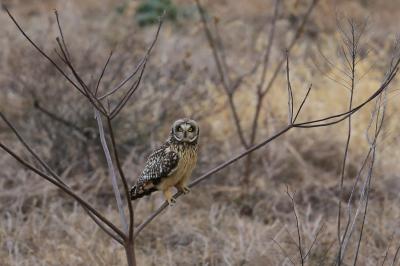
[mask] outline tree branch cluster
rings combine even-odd
[[[388,71],[381,84],[372,95],[357,105],[351,103],[347,111],[329,116],[308,121],[298,122],[302,109],[306,104],[312,89],[312,85],[307,89],[300,105],[295,109],[293,91],[290,79],[290,69],[289,54],[291,49],[300,35],[309,15],[318,1],[312,1],[292,41],[287,49],[286,57],[277,65],[270,80],[266,82],[266,72],[269,68],[271,48],[275,33],[275,22],[279,13],[279,1],[275,1],[274,13],[267,47],[262,62],[258,63],[249,73],[241,76],[236,81],[231,81],[226,71],[224,55],[217,49],[215,40],[208,27],[205,14],[200,2],[196,0],[208,41],[211,47],[223,86],[228,98],[237,129],[244,151],[232,157],[225,162],[197,177],[190,183],[189,187],[195,187],[218,172],[233,164],[290,131],[299,128],[325,127],[337,124],[350,118],[370,102],[376,99],[381,100],[388,87],[397,74],[400,62],[399,54],[393,57]],[[39,168],[24,159],[0,140],[0,147],[22,165],[57,187],[80,204],[85,211],[102,230],[125,248],[129,265],[137,265],[134,251],[135,239],[141,231],[161,213],[168,206],[166,202],[134,229],[134,212],[130,196],[127,178],[122,167],[122,162],[117,147],[112,121],[121,111],[138,88],[151,53],[157,40],[162,24],[161,19],[152,42],[140,62],[118,85],[102,93],[99,88],[103,77],[114,53],[110,53],[95,84],[91,87],[83,79],[74,65],[72,56],[63,33],[58,13],[55,12],[59,34],[56,40],[57,47],[55,51],[63,65],[58,64],[29,37],[6,7],[3,7],[20,32],[42,57],[48,61],[93,108],[99,131],[101,143],[108,165],[122,225],[122,230],[97,210],[81,196],[75,193],[38,155],[32,147],[28,144],[6,116],[0,112],[0,117],[23,145],[28,153],[34,158]],[[269,90],[277,76],[281,68],[285,63],[288,95],[288,124],[275,134],[255,143],[259,114],[263,98]],[[257,88],[258,102],[250,139],[245,139],[233,100],[233,95],[246,75],[254,73],[260,64],[262,67],[261,79]],[[376,112],[375,133],[371,141],[371,149],[370,154],[375,158],[376,141],[382,127],[384,111],[378,108]],[[303,254],[303,249],[301,245],[300,224],[295,209],[293,197],[291,196],[298,229],[299,247],[302,263],[306,259],[309,253]],[[364,222],[367,205],[371,178],[372,174],[364,182],[365,191],[363,195],[364,209]],[[114,96],[117,91],[123,94],[111,105],[108,97]],[[350,233],[355,229],[349,218],[345,231]],[[348,233],[344,233],[341,239],[343,250],[348,240]],[[117,177],[119,177],[123,186],[122,197],[118,187]],[[109,135],[108,142],[102,122],[104,121]],[[175,200],[183,194],[179,192],[174,195]],[[124,204],[128,209],[128,220],[126,217]]]

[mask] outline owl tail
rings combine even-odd
[[[131,188],[130,195],[131,193],[131,200],[135,200],[144,196],[149,195],[153,192],[157,191],[158,190],[154,187],[148,188],[147,189],[143,186],[139,186],[135,185]]]

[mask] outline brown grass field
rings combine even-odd
[[[340,187],[341,171],[348,129],[347,120],[332,126],[307,129],[295,128],[253,153],[249,172],[246,172],[246,159],[237,162],[205,180],[167,209],[143,230],[136,240],[137,265],[301,265],[298,237],[300,232],[302,252],[307,254],[303,265],[333,265],[338,252],[338,204],[342,201],[342,233],[347,217],[347,203],[358,172],[370,147],[367,138],[372,132],[368,128],[375,106],[373,101],[352,116],[352,128],[341,198]],[[149,153],[166,139],[173,121],[183,116],[198,120],[201,130],[199,160],[193,175],[197,177],[244,150],[237,132],[227,96],[224,90],[194,1],[175,0],[174,4],[187,12],[175,21],[165,21],[148,63],[140,86],[114,123],[117,143],[129,185],[138,177]],[[36,151],[63,179],[75,191],[120,227],[118,211],[91,106],[25,40],[5,12],[0,12],[0,111],[10,120]],[[339,24],[345,29],[350,18],[360,25],[368,18],[359,46],[360,61],[355,72],[354,106],[362,102],[378,89],[388,68],[399,29],[400,5],[399,0],[321,0],[312,12],[299,38],[290,52],[290,75],[296,109],[311,83],[313,88],[298,121],[307,121],[347,111],[350,93],[341,83],[349,82],[345,59],[341,53],[343,42]],[[127,265],[124,249],[98,228],[77,203],[51,184],[24,168],[4,151],[0,149],[0,265]],[[157,25],[141,27],[135,22],[135,11],[140,1],[48,0],[9,0],[4,2],[26,31],[42,48],[55,58],[57,26],[52,9],[58,9],[69,49],[77,68],[87,82],[94,83],[111,49],[114,55],[99,91],[105,91],[115,78],[121,78],[136,65],[152,40]],[[376,147],[376,156],[371,173],[367,212],[363,223],[364,207],[361,208],[343,257],[342,265],[400,265],[400,198],[399,77],[395,77],[387,91],[385,120]],[[217,23],[231,79],[248,71],[263,54],[267,43],[274,5],[273,0],[252,0],[246,1],[208,0],[202,2],[210,18]],[[285,127],[288,115],[286,71],[284,65],[262,103],[255,144]],[[284,57],[284,52],[311,1],[283,0],[277,19],[269,66],[273,70]],[[246,139],[250,135],[257,97],[255,93],[261,70],[245,77],[233,98]],[[136,226],[164,202],[160,192],[134,202]],[[0,141],[34,165],[34,160],[0,119]],[[350,204],[354,212],[366,202],[359,198],[369,171],[364,168]],[[36,104],[73,125],[66,125],[48,116]],[[290,197],[286,192],[287,187],[294,196],[295,214]],[[356,264],[354,259],[359,241],[360,246]],[[272,76],[272,70],[267,70],[267,79]],[[124,5],[123,13],[115,11]]]

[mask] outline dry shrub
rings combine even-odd
[[[337,204],[339,200],[337,183],[343,154],[345,126],[290,133],[256,153],[252,169],[252,189],[244,196],[240,180],[243,164],[239,163],[219,173],[212,179],[190,194],[180,199],[177,206],[169,209],[147,228],[137,241],[138,262],[143,265],[273,265],[289,263],[288,256],[297,262],[296,229],[290,201],[284,192],[286,183],[296,190],[295,200],[301,223],[304,246],[310,247],[319,228],[324,227],[310,255],[308,265],[314,265],[333,260],[335,255]],[[199,120],[202,129],[200,159],[195,175],[218,164],[241,149],[224,96],[220,89],[215,68],[198,19],[191,19],[181,25],[167,24],[161,34],[158,46],[150,61],[142,86],[115,124],[118,142],[131,183],[138,175],[150,150],[163,141],[168,133],[170,124],[176,117],[189,116]],[[93,112],[76,93],[72,92],[51,67],[39,59],[20,37],[15,37],[11,23],[1,14],[1,38],[0,108],[16,122],[18,128],[40,154],[60,173],[68,177],[67,182],[114,221],[118,215],[106,171],[97,136],[91,133],[95,128]],[[4,154],[0,154],[0,203],[0,256],[2,265],[123,265],[124,259],[122,251],[99,231],[75,203],[13,162]],[[64,23],[74,61],[86,80],[91,80],[90,73],[98,73],[110,50],[116,51],[109,73],[129,71],[145,49],[153,29],[140,29],[133,22],[132,11],[118,17],[112,10],[115,6],[112,0],[103,5],[91,0],[78,8],[77,1],[66,4],[55,1],[29,5],[14,1],[11,7],[22,18],[27,31],[50,52],[55,29],[49,8],[58,7]],[[381,261],[392,236],[397,234],[399,210],[398,183],[398,119],[389,116],[377,163],[361,254],[360,266]],[[345,110],[344,96],[347,92],[321,74],[315,66],[316,44],[332,59],[337,55],[334,17],[330,13],[331,1],[324,1],[312,17],[310,28],[292,54],[293,85],[296,95],[303,95],[307,80],[312,80],[315,88],[310,97],[311,106],[305,106],[302,119],[321,117],[336,110]],[[255,0],[243,6],[228,4],[224,1],[207,1],[207,6],[218,14],[226,30],[222,33],[231,56],[229,60],[237,70],[246,69],[265,43],[251,47],[251,39],[265,24],[264,10],[270,6]],[[281,74],[267,99],[262,114],[259,136],[268,136],[280,129],[287,118],[285,77]],[[377,31],[368,32],[371,45],[377,47],[370,56],[377,65],[360,83],[356,96],[358,102],[370,94],[379,82],[383,69],[380,64],[390,47],[381,43],[380,32],[390,32],[377,22]],[[353,178],[367,147],[364,132],[371,113],[366,111],[354,117],[354,134],[347,175]],[[280,30],[291,29],[303,7],[289,2],[278,25]],[[250,105],[255,101],[247,91],[254,87],[255,80],[248,79],[237,100],[243,117],[251,115]],[[158,194],[139,202],[136,207],[137,224],[162,202]],[[362,17],[374,8],[357,2],[341,1],[341,8],[357,9]],[[50,112],[74,125],[82,131],[54,120],[34,106],[33,97]],[[0,136],[22,153],[23,149],[1,125]],[[377,4],[376,16],[389,13],[388,7]],[[397,107],[390,103],[396,100],[389,97],[389,114],[397,113]],[[344,183],[344,199],[351,189],[351,179]],[[245,61],[241,55],[253,47],[255,52]],[[400,12],[398,6],[388,4],[391,12]],[[273,54],[273,61],[280,57],[281,52],[277,48]],[[391,245],[388,258],[392,259],[396,250]],[[287,36],[281,35],[277,43],[284,44]],[[368,63],[360,66],[362,72],[368,70]],[[107,75],[104,80],[112,82],[114,77]]]

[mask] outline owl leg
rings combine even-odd
[[[191,190],[187,185],[191,175],[192,171],[189,171],[176,185],[175,187],[181,192],[185,194],[189,193]]]
[[[185,194],[189,193],[191,191],[190,189],[186,184],[186,182],[180,182],[175,186],[178,190],[179,191]]]
[[[170,188],[166,188],[168,189],[163,190],[163,193],[165,198],[170,206],[171,206],[176,203],[176,201]]]

